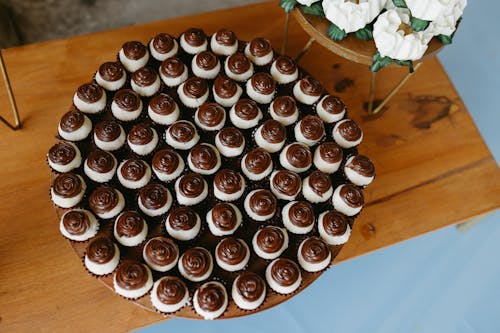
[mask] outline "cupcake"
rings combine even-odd
[[[278,199],[290,201],[293,200],[300,194],[302,185],[302,181],[300,177],[297,173],[287,170],[279,170],[273,172],[270,178],[270,187],[271,191]]]
[[[264,122],[257,130],[254,135],[254,139],[256,144],[260,147],[271,153],[277,152],[282,149],[285,142],[287,136],[285,127],[279,122],[273,119],[269,119]]]
[[[231,235],[237,230],[240,225],[242,221],[242,215],[239,209],[235,205],[230,203],[222,202],[214,205],[208,212],[206,216],[206,220],[210,231],[213,235],[218,236],[224,236]]]
[[[263,104],[268,104],[273,100],[276,89],[276,83],[272,77],[268,73],[264,72],[258,72],[251,77],[246,84],[246,89],[247,95],[258,103]]]
[[[332,199],[332,203],[335,209],[340,212],[348,216],[353,216],[358,214],[361,210],[364,204],[364,196],[362,190],[355,186],[351,184],[342,184],[336,188],[333,194]]]
[[[241,155],[245,147],[245,139],[241,131],[234,127],[225,127],[219,131],[215,137],[215,144],[221,155],[228,157],[235,157]]]
[[[215,101],[224,107],[232,107],[239,99],[243,91],[241,87],[237,84],[232,79],[225,75],[219,75],[214,82],[213,89],[212,89]]]
[[[51,169],[57,172],[63,173],[68,172],[79,167],[82,163],[82,159],[80,151],[77,146],[73,143],[64,141],[60,141],[51,147],[47,155],[47,160],[49,165]]]
[[[273,168],[273,163],[270,154],[265,150],[261,148],[254,148],[242,158],[241,163],[241,168],[246,177],[254,181],[262,180],[270,174]]]
[[[188,76],[188,69],[186,65],[182,61],[176,57],[165,59],[162,63],[159,70],[160,76],[163,82],[169,87],[175,87],[187,80]]]
[[[156,71],[148,67],[143,67],[135,71],[131,76],[131,88],[141,96],[149,97],[155,94],[159,91],[161,82],[159,77]]]
[[[295,125],[294,130],[295,138],[298,142],[302,142],[308,146],[312,146],[318,143],[325,135],[325,130],[323,121],[317,116],[308,115],[304,117]]]
[[[142,111],[143,105],[140,97],[135,91],[128,89],[121,89],[114,94],[113,100],[111,104],[111,110],[114,117],[119,120],[124,121],[132,121],[138,118]]]
[[[334,210],[332,210],[321,213],[318,218],[318,230],[321,237],[324,240],[330,245],[341,245],[347,242],[350,236],[351,232],[351,228],[349,224],[346,216],[341,213]]]
[[[216,147],[208,143],[202,143],[193,147],[190,151],[187,159],[189,168],[193,171],[202,175],[210,175],[215,173],[219,169],[221,164],[221,160],[220,155]]]
[[[332,135],[334,140],[337,144],[343,148],[349,148],[354,147],[360,144],[363,138],[363,134],[362,131],[356,123],[352,120],[348,119],[343,120],[338,122],[334,127]]]
[[[282,212],[282,220],[283,224],[288,231],[294,234],[306,234],[312,231],[313,227],[314,227],[315,217],[314,211],[312,206],[309,202],[303,201],[293,201],[288,203],[283,207]]]
[[[317,169],[325,173],[330,174],[334,173],[338,170],[343,159],[343,151],[341,147],[337,144],[333,142],[324,142],[318,146],[315,151],[313,160],[315,165]]]
[[[373,164],[370,159],[363,155],[356,155],[348,158],[344,167],[344,173],[348,180],[349,180],[354,184],[360,186],[365,186],[370,184],[373,180],[375,176],[375,169]]]
[[[180,115],[180,111],[178,106],[174,99],[166,93],[161,93],[151,99],[148,106],[148,114],[151,119],[156,123],[162,125],[169,125],[177,121]]]
[[[118,216],[115,221],[114,226],[114,237],[121,245],[129,247],[137,246],[138,245],[145,241],[148,231],[148,227],[146,222],[142,216],[138,213],[133,211],[125,211]]]
[[[91,240],[87,246],[84,261],[85,266],[92,274],[100,276],[109,274],[115,270],[119,263],[120,257],[120,252],[118,247],[110,238],[104,237],[96,237]]]
[[[115,292],[123,297],[131,299],[136,299],[141,297],[148,293],[148,291],[153,287],[153,280],[151,270],[145,265],[139,262],[127,261],[118,266],[113,278],[113,284]]]
[[[250,256],[250,251],[246,243],[241,239],[230,237],[228,237],[221,240],[217,245],[215,251],[215,258],[217,263],[219,267],[226,271],[232,272],[244,269],[248,263]]]
[[[194,28],[190,28],[181,34],[180,39],[179,37],[180,44],[182,48],[185,52],[189,54],[194,55],[200,52],[207,50],[207,44],[208,46],[207,38],[204,31],[200,29]]]
[[[271,260],[279,257],[288,247],[289,239],[287,234],[286,229],[274,226],[265,226],[257,231],[254,236],[252,242],[253,247],[254,251],[259,257],[267,260]]]
[[[301,242],[297,252],[297,259],[299,264],[305,271],[310,272],[318,272],[328,267],[331,261],[331,252],[329,247],[321,238],[315,237],[309,237]]]
[[[164,276],[155,282],[151,294],[151,304],[159,311],[165,313],[172,313],[178,311],[188,303],[189,297],[189,292],[184,282],[180,278],[173,276]]]
[[[187,173],[178,178],[175,183],[175,189],[177,201],[179,204],[188,206],[195,205],[205,200],[208,195],[208,187],[207,183],[204,178],[200,175],[196,173],[190,172],[192,173]]]
[[[289,96],[277,96],[272,102],[269,108],[269,113],[273,119],[278,121],[285,126],[289,126],[297,121],[299,116],[299,112],[294,98]]]
[[[158,144],[159,140],[158,135],[154,128],[146,124],[142,123],[133,126],[129,132],[127,136],[127,142],[131,150],[135,153],[139,155],[144,156],[150,154],[155,149]]]
[[[234,32],[226,29],[221,29],[211,36],[210,43],[211,49],[216,55],[225,56],[229,56],[237,52],[238,48],[238,40]]]
[[[306,76],[300,80],[294,85],[293,92],[295,99],[300,102],[307,105],[311,105],[318,101],[322,94],[324,89],[321,83],[317,80],[310,76]]]
[[[178,43],[174,37],[166,33],[161,33],[157,35],[150,41],[149,46],[150,53],[153,58],[159,61],[163,61],[168,58],[170,58],[177,55],[178,49]]]
[[[335,96],[325,95],[316,106],[316,111],[319,117],[326,123],[332,123],[342,120],[346,112],[345,106],[341,99]]]
[[[99,225],[96,218],[90,211],[82,209],[74,209],[65,212],[62,216],[60,220],[60,230],[63,235],[67,238],[71,240],[80,242],[85,241],[95,236],[99,228]]]
[[[262,112],[255,101],[248,99],[243,98],[239,100],[230,110],[229,115],[230,115],[230,119],[233,125],[241,129],[248,129],[256,126],[262,118],[263,116]]]
[[[179,256],[179,250],[177,245],[172,239],[161,236],[149,239],[145,245],[142,254],[143,254],[143,258],[147,265],[152,269],[159,272],[166,272],[174,268],[177,264]]]
[[[152,167],[153,171],[160,181],[169,182],[173,180],[178,178],[185,168],[185,164],[183,160],[180,155],[173,150],[169,149],[164,149],[159,151],[153,156],[152,163]]]
[[[124,144],[126,140],[126,135],[124,130],[121,125],[116,122],[112,120],[105,120],[100,122],[95,126],[94,131],[94,142],[98,148],[107,151],[114,151],[120,149]]]
[[[106,95],[101,87],[96,84],[92,83],[88,83],[80,86],[75,93],[73,98],[73,102],[77,109],[82,112],[90,114],[94,114],[103,111],[106,105]]]
[[[147,185],[140,189],[138,199],[138,206],[142,212],[148,216],[152,217],[159,216],[166,213],[170,208],[172,204],[173,200],[172,196],[167,188],[160,184],[151,183]]]
[[[99,68],[95,75],[95,79],[98,84],[105,89],[109,91],[115,91],[121,89],[124,85],[127,79],[125,70],[122,65],[118,62],[104,62]]]
[[[278,258],[273,261],[267,266],[266,271],[266,279],[268,284],[276,293],[281,294],[288,294],[292,293],[298,289],[302,281],[302,278],[299,266],[296,263],[289,259],[283,258]]]
[[[288,145],[281,152],[279,157],[281,166],[288,170],[298,173],[301,173],[306,171],[311,167],[312,163],[312,155],[310,149],[303,143],[296,142]]]
[[[195,282],[200,282],[208,279],[212,272],[213,268],[213,264],[212,257],[209,251],[201,247],[195,247],[187,250],[182,254],[178,262],[178,266],[179,272],[183,277],[190,281]]]
[[[131,189],[138,189],[144,187],[150,181],[151,177],[151,170],[148,164],[144,161],[140,159],[134,158],[130,158],[126,160],[121,162],[118,168],[117,174],[119,182],[126,188]]]
[[[268,190],[262,189],[258,189],[250,192],[246,197],[244,203],[244,207],[247,214],[250,218],[256,221],[262,222],[267,221],[272,218],[275,214],[277,209],[277,202],[276,197]]]
[[[201,226],[201,220],[198,214],[192,209],[188,207],[180,206],[172,209],[169,214],[165,221],[165,225],[167,233],[172,237],[177,240],[183,241],[187,241],[195,238],[198,234],[200,230]]]
[[[228,299],[227,292],[225,288],[222,283],[215,281],[205,283],[197,288],[194,294],[193,299],[193,306],[197,314],[198,314],[207,320],[211,320],[216,318],[222,315],[225,311],[228,305]]]
[[[194,75],[201,78],[209,80],[214,79],[218,74],[220,70],[221,66],[219,61],[216,55],[210,51],[203,51],[198,53],[193,57],[192,64],[192,70]]]
[[[149,59],[149,53],[146,46],[140,42],[136,41],[130,41],[125,43],[124,43],[122,47],[119,52],[119,59],[123,66],[130,72],[134,72],[140,68],[146,65]]]
[[[326,174],[318,170],[315,170],[308,175],[303,181],[302,192],[305,199],[312,203],[320,203],[328,201],[331,197],[333,192],[332,183],[330,177]]]
[[[223,128],[225,123],[226,117],[225,111],[223,107],[216,103],[204,103],[197,109],[194,115],[194,120],[196,125],[203,130],[208,131],[215,131],[219,130]]]
[[[123,196],[121,192],[114,188],[109,186],[102,186],[95,189],[91,194],[88,201],[91,209],[97,216],[103,219],[109,219],[113,218],[119,214],[123,210],[125,205],[125,201]]]
[[[59,136],[65,140],[72,141],[79,141],[83,140],[87,138],[92,129],[92,124],[91,120],[80,111],[69,111],[63,115],[59,123],[58,130]]]
[[[253,74],[254,69],[251,61],[242,53],[235,53],[227,58],[225,62],[225,67],[224,67],[226,75],[230,78],[238,82],[244,82],[248,80]]]
[[[271,67],[270,72],[275,81],[279,84],[286,84],[297,80],[298,76],[298,70],[297,66],[295,62],[291,57],[284,55],[280,55],[273,63]]]
[[[246,271],[242,273],[234,280],[232,288],[232,298],[238,307],[244,310],[254,310],[258,308],[264,301],[266,294],[266,286],[264,280],[257,274],[250,271]]]
[[[87,158],[84,163],[84,173],[92,180],[99,183],[104,183],[109,181],[113,178],[116,171],[117,166],[117,162],[115,157],[111,153],[101,150],[94,150],[89,153]]]
[[[177,91],[179,98],[184,105],[189,108],[196,108],[198,107],[207,101],[209,94],[209,90],[207,82],[203,79],[198,77],[193,76],[188,79],[184,82],[179,85]]]
[[[264,38],[255,38],[245,46],[245,55],[254,63],[258,66],[263,66],[269,64],[272,60],[274,55],[273,50],[271,44],[269,40]]]
[[[165,135],[165,139],[166,143],[175,149],[184,150],[188,150],[192,148],[198,142],[200,138],[197,132],[196,128],[193,123],[185,120],[180,120],[175,122],[166,130]]]
[[[62,208],[70,208],[78,205],[81,201],[85,192],[86,188],[86,184],[81,176],[73,173],[61,173],[55,178],[51,188],[51,197],[54,204]]]
[[[245,189],[245,181],[242,175],[236,171],[229,169],[224,169],[217,172],[214,177],[213,184],[214,196],[218,199],[225,202],[238,200],[242,195]]]

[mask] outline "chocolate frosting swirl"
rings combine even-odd
[[[171,174],[176,171],[180,163],[178,155],[174,151],[170,149],[164,149],[159,151],[155,154],[153,158],[152,163],[154,169],[167,174]]]
[[[341,147],[337,144],[333,142],[323,142],[318,148],[321,159],[329,163],[335,163],[340,162],[343,158],[343,151]]]
[[[312,155],[308,147],[302,144],[298,143],[292,143],[288,148],[286,152],[286,157],[289,163],[293,166],[297,168],[305,168],[310,166],[312,162]]]
[[[99,68],[99,73],[102,79],[112,82],[117,81],[123,77],[123,75],[125,75],[123,66],[118,62],[104,62]]]
[[[83,190],[84,185],[81,178],[75,174],[71,173],[62,173],[57,176],[54,181],[53,186],[53,190],[55,194],[61,197],[66,198],[71,198],[76,196],[80,194]]]
[[[162,278],[157,288],[156,293],[159,300],[163,303],[172,305],[177,304],[183,300],[187,292],[187,288],[183,281],[179,278],[174,276],[167,276],[169,277]]]
[[[300,88],[303,93],[310,96],[319,96],[321,95],[323,91],[323,87],[321,83],[317,80],[311,76],[306,76],[300,80]]]
[[[289,259],[284,258],[280,258],[273,262],[271,270],[271,276],[273,280],[282,286],[290,286],[294,284],[300,277],[300,269],[296,263]]]
[[[220,285],[213,282],[209,282],[201,286],[197,291],[197,300],[199,305],[202,310],[213,312],[219,310],[224,305],[225,297],[225,291]]]
[[[121,264],[118,268],[115,274],[115,279],[118,286],[124,289],[129,290],[136,290],[141,288],[145,286],[148,280],[149,275],[146,266],[138,262],[134,262],[126,261]]]
[[[280,193],[287,196],[293,196],[297,195],[300,191],[302,182],[300,176],[294,172],[287,170],[278,170],[272,178],[272,187]]]
[[[225,75],[219,75],[216,79],[214,83],[214,90],[215,94],[219,96],[221,98],[227,99],[233,97],[237,92],[237,84],[231,79]]]
[[[133,211],[126,211],[119,215],[115,223],[115,228],[117,233],[119,237],[125,237],[130,238],[139,235],[143,231],[145,222],[144,218],[138,213]]]
[[[323,121],[319,117],[311,115],[306,115],[308,116],[303,117],[300,123],[300,130],[306,139],[313,140],[315,141],[321,139],[325,134],[325,130]]]
[[[194,167],[200,169],[208,171],[213,170],[217,166],[218,158],[216,150],[211,146],[207,144],[200,144],[193,147],[190,152],[190,159]]]
[[[144,207],[148,209],[155,210],[159,209],[163,207],[167,204],[169,197],[169,193],[166,187],[160,184],[151,183],[141,188],[139,192],[139,196],[141,203]]]
[[[248,250],[246,246],[244,246],[244,242],[243,240],[231,237],[227,237],[218,244],[216,252],[219,259],[229,265],[236,265],[242,262],[245,258]]]
[[[322,223],[325,231],[328,235],[333,236],[340,236],[345,234],[348,225],[348,221],[346,216],[334,210],[330,210],[324,215]]]
[[[100,150],[94,150],[89,153],[86,161],[87,165],[90,169],[99,173],[107,173],[111,171],[115,167],[116,163],[113,155],[108,152]]]
[[[234,209],[230,204],[226,203],[217,203],[212,210],[212,219],[215,226],[219,229],[223,231],[230,231],[234,229],[237,223],[237,217],[236,213]]]
[[[329,258],[330,250],[327,244],[321,239],[317,237],[310,237],[303,242],[301,250],[301,254],[305,261],[312,263],[319,263],[324,261]]]
[[[97,214],[102,214],[110,211],[118,205],[119,199],[117,190],[111,187],[107,186],[101,186],[94,190],[90,196],[89,200],[89,204],[92,210]]]
[[[218,58],[212,52],[208,51],[202,51],[195,56],[196,58],[195,62],[198,67],[204,70],[209,70],[213,69],[217,66],[218,60]]]
[[[100,264],[104,264],[109,262],[114,257],[115,253],[115,246],[113,242],[110,238],[106,237],[97,237],[92,239],[88,245],[86,251],[86,255],[90,261]]]
[[[224,193],[229,194],[233,194],[241,190],[243,186],[243,181],[241,175],[236,171],[228,169],[224,169],[217,172],[214,178],[214,186],[219,190]]]
[[[131,181],[138,181],[144,177],[146,173],[147,167],[144,161],[136,158],[131,158],[126,160],[120,168],[120,172],[124,179]]]
[[[313,192],[320,196],[324,195],[326,192],[332,188],[332,183],[330,177],[326,174],[320,171],[317,170],[310,173],[308,182]]]
[[[339,194],[342,199],[348,206],[356,208],[360,207],[364,205],[364,196],[362,190],[355,186],[351,184],[345,184],[340,190]]]
[[[146,55],[147,50],[146,48],[141,42],[137,41],[131,41],[124,43],[122,47],[125,55],[128,59],[136,60],[140,59]]]
[[[268,95],[273,94],[276,88],[276,83],[270,74],[264,72],[260,72],[253,75],[250,80],[251,80],[251,84],[255,91],[261,94]]]
[[[295,99],[289,96],[279,96],[277,97],[276,97],[273,103],[273,110],[278,116],[283,117],[289,117],[293,115],[296,111],[297,108],[296,104]]]
[[[250,69],[251,65],[251,64],[250,60],[242,53],[238,52],[229,57],[227,60],[227,66],[230,71],[235,74],[242,74],[246,72]]]
[[[89,230],[90,226],[90,220],[88,216],[84,211],[78,210],[71,210],[64,214],[62,220],[63,225],[65,230],[72,235],[82,235]]]
[[[224,122],[225,118],[225,111],[223,107],[216,103],[204,103],[198,108],[197,117],[198,121],[202,124],[208,127],[215,127],[219,125]]]
[[[66,113],[65,113],[62,117],[59,124],[61,128],[64,132],[72,132],[77,130],[82,127],[84,123],[85,117],[80,111],[70,111]]]
[[[175,46],[174,37],[166,33],[160,33],[153,38],[152,43],[153,48],[159,53],[164,54],[170,52],[174,47]]]
[[[196,277],[200,277],[204,275],[209,271],[211,262],[211,258],[209,253],[206,249],[199,247],[194,247],[196,248],[191,248],[185,251],[181,257],[181,263],[185,271],[189,276]]]
[[[167,77],[172,78],[177,78],[177,77],[181,76],[185,69],[185,65],[184,64],[181,60],[176,57],[172,57],[163,61],[160,67],[161,73]]]
[[[188,207],[184,206],[178,206],[180,207],[173,208],[170,212],[168,218],[168,222],[171,227],[175,230],[189,230],[194,228],[196,224],[198,218],[196,212],[192,209]]]
[[[360,139],[362,135],[362,131],[358,125],[352,120],[348,120],[338,125],[337,129],[338,129],[339,133],[345,140],[350,141],[356,141]]]
[[[254,174],[258,174],[262,173],[270,166],[272,162],[270,154],[265,150],[261,148],[253,148],[246,156],[245,161],[245,165],[248,170]]]
[[[187,121],[177,121],[170,126],[168,130],[173,139],[177,141],[178,142],[188,142],[192,140],[195,136],[196,132],[196,128],[193,125],[193,124]]]
[[[244,99],[246,98],[238,100],[234,107],[235,109],[235,114],[240,118],[244,120],[252,120],[258,117],[259,113],[259,108],[256,102],[250,99]]]
[[[279,72],[286,75],[290,75],[296,72],[297,70],[297,66],[295,62],[291,57],[284,55],[280,55],[276,60],[276,67]]]
[[[54,145],[50,148],[48,154],[48,158],[54,163],[60,165],[66,165],[75,159],[76,155],[76,151],[73,145],[69,143],[64,141],[60,141]]]
[[[274,195],[268,190],[260,189],[251,195],[249,202],[250,209],[256,214],[260,216],[266,216],[275,213],[277,206],[277,201]]]
[[[281,143],[285,141],[286,137],[286,130],[284,126],[279,122],[273,119],[269,119],[264,122],[261,129],[261,134],[264,139],[265,140],[270,143]]]
[[[265,38],[254,38],[250,43],[249,47],[250,53],[254,56],[258,57],[262,57],[272,52],[272,48],[271,44],[269,40]]]
[[[149,125],[145,124],[138,124],[134,126],[133,126],[131,130],[129,131],[128,136],[128,140],[131,144],[140,145],[145,145],[149,143],[153,140],[154,136],[154,134],[153,130]]]
[[[283,248],[285,241],[285,236],[283,231],[281,228],[274,226],[266,226],[259,230],[256,238],[256,242],[258,246],[263,252],[270,253],[275,253],[279,251]]]
[[[216,40],[218,44],[225,46],[231,46],[233,45],[238,41],[234,32],[226,29],[221,29],[215,33],[215,40]]]
[[[191,198],[195,198],[201,195],[205,188],[205,183],[203,178],[200,174],[192,173],[187,173],[182,176],[179,181],[179,191],[185,196]]]
[[[94,131],[96,136],[99,140],[107,142],[111,142],[119,138],[119,137],[121,133],[122,132],[121,127],[118,123],[112,120],[105,120],[100,122],[95,126],[95,127]]]
[[[257,301],[261,297],[265,290],[265,283],[263,279],[257,274],[253,272],[249,271],[245,271],[237,278],[236,283],[236,287],[239,294],[246,300],[251,302]]]
[[[184,38],[187,43],[192,46],[201,46],[206,40],[206,36],[204,31],[200,29],[196,28],[190,28],[183,33]]]
[[[176,105],[175,101],[172,97],[165,93],[161,93],[151,99],[149,103],[149,106],[154,113],[161,115],[170,115],[176,109]]]
[[[218,136],[220,141],[223,146],[233,148],[238,148],[244,145],[244,139],[243,135],[240,130],[234,127],[225,127],[219,131]]]
[[[375,168],[373,164],[369,158],[363,155],[356,155],[346,166],[346,168],[348,168],[354,171],[363,176],[368,177],[373,177],[375,174]]]
[[[136,111],[140,107],[141,99],[137,93],[130,89],[122,89],[114,94],[113,100],[117,105],[121,109],[125,111]]]
[[[294,202],[290,207],[288,214],[291,223],[299,227],[303,228],[308,227],[314,223],[315,216],[314,211],[312,206],[309,202],[303,201]]]
[[[144,250],[145,255],[148,260],[154,264],[160,266],[166,266],[174,262],[178,256],[179,252],[178,248],[176,244],[172,239],[160,236],[152,238],[146,243]]]
[[[208,91],[208,86],[207,81],[201,78],[193,76],[186,80],[183,87],[183,91],[188,97],[193,98],[195,99],[200,98]]]
[[[87,83],[80,86],[77,90],[77,95],[81,100],[86,102],[89,103],[93,103],[98,101],[103,95],[103,91],[101,87],[96,84],[91,83]]]
[[[344,111],[345,107],[344,103],[342,101],[339,97],[330,95],[323,99],[322,104],[321,104],[325,111],[326,111],[331,114],[339,114]]]
[[[150,86],[156,81],[158,76],[156,71],[148,67],[143,67],[135,71],[132,75],[132,79],[137,86],[145,87]]]

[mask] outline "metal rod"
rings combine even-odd
[[[313,42],[315,41],[314,38],[311,37],[306,44],[302,50],[300,51],[295,60],[297,64],[299,62],[301,58],[305,55],[310,48]]]
[[[376,72],[372,71],[371,74],[371,78],[369,95],[368,112],[368,114],[372,114],[374,101],[375,92],[376,82]]]
[[[283,38],[281,50],[281,54],[285,54],[286,53],[286,49],[288,36],[289,25],[289,21],[290,13],[287,12],[285,16],[285,21]]]
[[[5,84],[7,92],[9,98],[13,113],[14,119],[14,126],[0,115],[0,121],[1,121],[13,130],[21,129],[21,124],[18,110],[12,90],[11,84],[7,74],[3,57],[1,50],[0,51],[0,68]]]

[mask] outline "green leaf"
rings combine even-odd
[[[411,23],[411,28],[415,31],[422,31],[426,29],[429,25],[430,21],[427,21],[419,19],[415,17],[411,17],[410,21]]]
[[[307,6],[305,5],[301,6],[301,9],[304,14],[309,14],[322,17],[326,17],[325,16],[321,3],[317,2],[312,4],[310,5],[312,6]]]
[[[365,26],[364,28],[360,29],[355,32],[356,37],[363,40],[371,40],[373,37],[372,32],[372,28],[369,26]]]
[[[452,43],[453,38],[453,34],[449,36],[441,34],[439,35],[438,36],[439,40],[445,45],[448,45]]]
[[[407,8],[407,6],[404,0],[393,0],[393,4],[397,7],[402,8]]]
[[[401,61],[403,60],[394,60],[395,63],[401,66],[408,66],[409,68],[410,73],[413,73],[414,71],[413,61],[409,60]]]
[[[341,29],[336,25],[332,23],[328,29],[328,36],[334,40],[339,41],[345,38],[347,34],[343,29]]]
[[[393,59],[388,57],[381,57],[380,53],[378,52],[374,55],[372,64],[370,68],[370,69],[372,72],[376,72],[382,68],[388,65],[392,62],[393,62]]]
[[[280,0],[279,5],[280,3],[280,7],[282,7],[285,11],[286,13],[290,13],[295,7],[297,5],[297,1],[295,0]]]

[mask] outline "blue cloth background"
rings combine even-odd
[[[496,212],[466,232],[458,232],[453,226],[339,265],[328,271],[306,290],[286,303],[262,313],[239,319],[209,322],[174,319],[142,330],[143,333],[168,332],[215,332],[219,333],[274,332],[371,332],[434,332],[445,333],[500,332],[500,261],[497,256],[500,252],[500,213]],[[500,86],[500,38],[495,28],[500,8],[500,2],[483,0],[469,1],[464,19],[452,45],[448,47],[440,54],[440,58],[496,159],[500,161],[500,112],[499,108]]]

